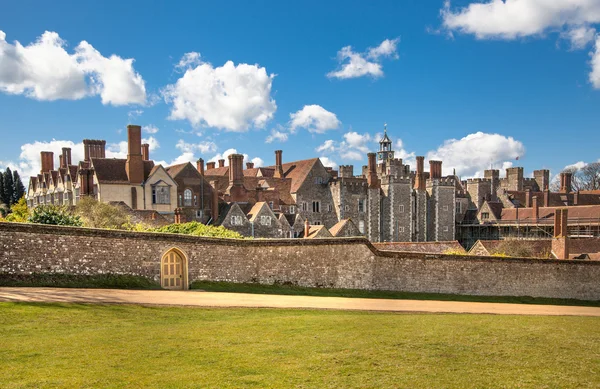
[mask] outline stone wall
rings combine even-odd
[[[236,240],[203,238],[170,234],[143,233],[23,224],[0,223],[0,273],[26,274],[34,272],[53,272],[75,274],[89,274],[108,273],[139,275],[160,281],[160,261],[163,254],[175,246],[188,258],[189,281],[200,280],[271,283],[288,282],[304,286],[370,289],[478,295],[526,296],[600,300],[600,261],[570,261],[450,256],[434,254],[406,253],[379,251],[364,238],[269,240]]]

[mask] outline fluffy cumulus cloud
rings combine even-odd
[[[475,2],[453,11],[448,0],[441,12],[444,27],[451,31],[455,30],[461,32],[475,35],[479,39],[491,38],[512,39],[529,36],[540,35],[552,29],[558,30],[563,29],[578,29],[584,26],[600,22],[600,2],[593,0],[493,0],[485,2]]]
[[[444,174],[451,174],[454,168],[457,174],[464,177],[482,177],[484,170],[490,168],[490,166],[507,168],[512,165],[512,161],[524,155],[525,151],[524,145],[520,142],[511,137],[507,137],[499,134],[493,134],[478,132],[466,136],[460,139],[450,139],[445,141],[438,149],[428,152],[426,158],[429,160],[443,160],[443,166]]]
[[[306,128],[309,132],[321,134],[329,130],[337,129],[341,124],[341,123],[335,114],[318,105],[305,105],[301,110],[290,114],[290,131],[294,132],[299,128]]]
[[[500,39],[511,40],[524,37],[541,37],[550,32],[559,32],[561,37],[570,41],[571,49],[583,49],[591,42],[595,40],[596,44],[596,51],[591,62],[592,68],[589,78],[594,88],[600,88],[600,66],[598,57],[599,39],[595,28],[591,26],[600,22],[600,1],[592,0],[492,0],[485,2],[476,2],[460,8],[453,10],[448,0],[441,11],[444,28],[451,33],[456,31],[473,35],[479,39]]]
[[[270,135],[266,136],[265,143],[271,143],[276,141],[282,143],[287,141],[289,136],[287,133],[274,129],[272,129]]]
[[[398,59],[397,46],[399,38],[394,39],[385,39],[379,46],[368,48],[365,53],[355,52],[351,46],[344,47],[338,52],[337,57],[340,65],[339,69],[328,73],[327,76],[331,78],[345,79],[366,76],[370,76],[374,78],[380,77],[384,75],[382,68],[381,61],[384,58]]]
[[[142,126],[142,131],[147,133],[150,134],[155,134],[159,132],[159,128],[153,125]]]
[[[213,127],[229,131],[240,132],[247,131],[250,127],[262,128],[272,119],[277,107],[275,100],[271,97],[272,81],[275,76],[267,73],[266,69],[258,65],[240,64],[236,65],[231,61],[226,62],[223,66],[215,67],[209,63],[202,62],[198,53],[187,53],[175,67],[179,70],[185,70],[183,76],[174,84],[166,86],[163,91],[163,96],[165,100],[171,107],[169,118],[173,120],[187,120],[195,127],[204,126]]]
[[[105,57],[90,44],[83,40],[75,49],[73,54],[66,51],[66,42],[60,38],[59,33],[46,31],[34,42],[26,46],[16,42],[12,44],[6,41],[6,34],[0,30],[0,91],[10,94],[24,95],[30,98],[49,101],[61,99],[74,100],[96,95],[100,96],[103,104],[115,105],[142,104],[146,103],[146,92],[144,79],[133,69],[133,59],[124,59],[116,55]]]
[[[333,160],[328,157],[324,156],[319,157],[319,158],[322,164],[326,167],[331,167],[335,169],[338,167],[338,164]]]
[[[342,135],[342,140],[338,141],[331,139],[325,141],[315,149],[315,151],[325,156],[331,157],[334,155],[338,158],[344,161],[356,161],[365,160],[367,152],[376,150],[375,142],[379,139],[377,135],[373,136],[368,133],[361,134],[354,131],[350,131]]]
[[[218,160],[223,159],[225,160],[225,166],[228,166],[229,164],[228,156],[232,154],[238,154],[237,149],[231,148],[226,150],[222,153],[218,153],[209,160],[209,162],[218,162]],[[264,166],[264,162],[262,158],[257,157],[250,159],[248,154],[243,154],[244,158],[244,162],[253,162],[255,167],[260,167]]]

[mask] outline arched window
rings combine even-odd
[[[192,192],[190,189],[186,189],[184,192],[184,206],[192,206]]]

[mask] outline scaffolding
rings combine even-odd
[[[554,221],[551,219],[539,219],[532,221],[508,220],[485,222],[487,223],[466,223],[457,225],[457,239],[467,251],[479,240],[525,239],[551,239],[554,235]],[[600,218],[569,218],[567,231],[570,238],[583,238],[600,237]]]

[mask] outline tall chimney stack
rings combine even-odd
[[[243,162],[244,156],[241,154],[231,154],[228,156],[229,160],[229,181],[228,192],[231,197],[231,201],[241,201],[245,200],[245,195],[246,191],[243,185]]]
[[[424,156],[417,156],[416,159],[416,173],[414,189],[421,190],[425,190],[424,168]]]
[[[207,162],[206,166],[206,170],[210,170],[215,169],[215,162]]]
[[[64,168],[64,159],[62,154],[60,154],[59,157],[59,168]]]
[[[221,168],[225,166],[225,161],[224,159],[220,159],[219,158],[218,163],[219,168]]]
[[[201,158],[199,158],[196,163],[198,172],[200,173],[200,175],[204,176],[204,160]]]
[[[430,179],[440,179],[442,176],[442,161],[434,161],[430,160],[429,162],[430,166]]]
[[[572,173],[570,172],[564,172],[560,173],[560,179],[561,185],[560,192],[565,193],[570,193],[572,190]]]
[[[246,162],[246,169],[253,169],[254,167],[254,163],[252,162]]]
[[[282,150],[275,150],[275,168],[274,177],[277,178],[283,178],[284,172],[283,174],[282,159]]]
[[[533,218],[537,221],[539,218],[539,206],[538,197],[533,195],[532,200]]]
[[[143,182],[144,178],[144,165],[141,150],[141,126],[135,125],[127,125],[128,135],[128,152],[126,164],[126,172],[130,183],[139,184]]]
[[[142,149],[142,159],[145,161],[149,161],[149,144],[146,143],[141,145]]]
[[[42,174],[49,171],[54,170],[54,167],[53,152],[45,151],[40,152],[41,158],[41,172]]]
[[[71,154],[71,148],[64,147],[63,149],[62,147],[63,163],[65,168],[71,165],[72,165]]]
[[[369,153],[367,154],[368,158],[368,178],[367,176],[368,183],[368,187],[371,188],[380,188],[380,184],[379,180],[377,176],[376,153]]]
[[[558,208],[555,210],[554,225],[554,236],[552,240],[552,251],[557,259],[569,259],[569,250],[568,225],[568,208]]]

